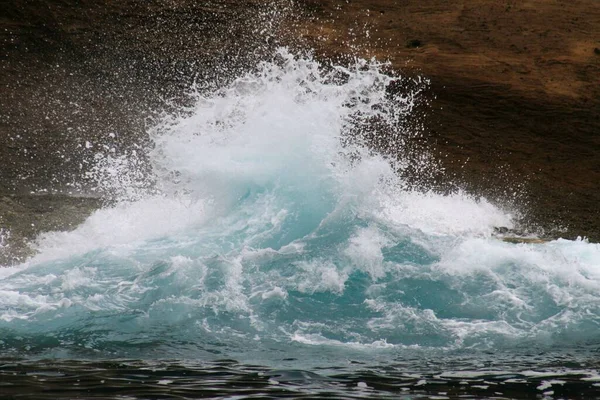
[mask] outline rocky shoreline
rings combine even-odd
[[[42,231],[73,228],[104,200],[90,194],[84,175],[98,146],[109,145],[122,155],[148,144],[145,129],[149,118],[167,107],[186,102],[185,91],[193,81],[221,83],[252,67],[280,44],[313,49],[318,58],[341,58],[348,55],[390,60],[394,69],[407,76],[425,75],[431,82],[424,129],[425,140],[443,164],[447,181],[502,203],[512,204],[523,212],[523,227],[550,237],[586,236],[595,241],[600,240],[600,157],[600,84],[600,4],[591,0],[565,3],[498,1],[365,1],[304,0],[259,2],[164,0],[159,2],[71,0],[8,0],[0,24],[0,161],[0,227],[11,232],[7,247],[0,248],[0,266],[16,262],[29,254],[26,243]]]

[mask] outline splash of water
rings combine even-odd
[[[194,107],[164,118],[151,130],[154,146],[148,155],[152,165],[152,186],[131,184],[139,175],[123,176],[125,159],[99,164],[102,179],[127,199],[97,211],[74,231],[45,233],[35,241],[38,254],[20,266],[0,269],[0,328],[3,351],[61,356],[107,356],[191,358],[227,357],[272,364],[286,357],[338,363],[355,353],[360,357],[391,358],[404,351],[507,348],[515,346],[553,347],[576,343],[598,343],[597,325],[600,321],[600,246],[582,241],[559,240],[544,244],[510,244],[493,237],[494,226],[512,227],[512,216],[484,200],[459,192],[445,196],[411,187],[402,177],[402,170],[411,166],[406,159],[394,160],[371,149],[363,133],[370,122],[383,126],[399,149],[415,134],[401,128],[413,109],[416,92],[393,96],[386,90],[392,80],[376,62],[359,61],[353,67],[329,66],[280,50],[277,61],[261,63],[256,73],[248,74],[224,88],[198,97]],[[416,157],[424,163],[415,170],[425,171],[433,165],[428,157]]]
[[[11,234],[10,231],[4,228],[0,228],[0,249],[2,249],[8,247],[8,242],[10,238]]]

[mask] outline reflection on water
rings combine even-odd
[[[174,398],[393,398],[409,399],[422,398],[558,398],[581,399],[595,398],[600,395],[600,374],[592,352],[586,351],[584,356],[575,354],[555,356],[544,354],[530,354],[521,356],[492,354],[478,355],[474,362],[473,357],[456,355],[446,360],[414,359],[391,365],[372,366],[350,361],[347,367],[318,368],[312,372],[292,369],[271,369],[259,366],[243,365],[233,360],[222,360],[203,364],[177,361],[149,362],[128,360],[106,361],[73,361],[0,359],[0,392],[3,398],[29,399],[85,398],[149,399]]]

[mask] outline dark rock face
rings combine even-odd
[[[194,80],[222,84],[261,59],[280,43],[314,48],[320,56],[337,58],[349,52],[391,60],[396,69],[407,75],[425,75],[432,81],[424,123],[430,148],[434,148],[447,172],[439,181],[450,181],[475,192],[510,203],[514,192],[525,193],[515,201],[529,211],[526,218],[549,231],[566,225],[561,235],[600,238],[600,158],[596,157],[600,148],[600,58],[598,54],[600,3],[590,0],[558,3],[479,0],[442,1],[332,0],[211,1],[169,0],[150,2],[135,0],[8,0],[3,3],[0,24],[0,199],[0,226],[11,229],[12,248],[23,248],[23,243],[41,230],[69,228],[100,203],[97,199],[30,195],[32,191],[86,192],[85,172],[97,147],[106,144],[125,156],[136,147],[148,145],[144,126],[148,117],[172,104],[186,103],[185,91]],[[76,207],[74,220],[57,217]]]

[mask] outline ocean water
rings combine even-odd
[[[373,137],[386,132],[389,145],[401,152],[419,134],[405,125],[426,82],[413,79],[406,92],[393,94],[385,88],[398,79],[385,73],[378,62],[359,60],[349,67],[329,65],[280,49],[274,59],[223,88],[196,93],[194,105],[160,119],[149,131],[154,145],[143,156],[150,160],[151,170],[140,171],[137,153],[121,155],[109,149],[96,155],[97,166],[91,174],[99,189],[115,197],[111,205],[96,211],[74,231],[44,233],[32,244],[38,253],[22,264],[0,269],[0,392],[16,398],[73,397],[135,398],[194,397],[372,397],[435,398],[458,397],[588,398],[600,395],[597,357],[600,344],[600,245],[582,240],[557,240],[541,243],[507,243],[495,234],[495,227],[514,227],[514,212],[462,191],[441,195],[404,178],[407,169],[427,176],[437,167],[434,159],[425,153],[394,160],[370,148]]]

